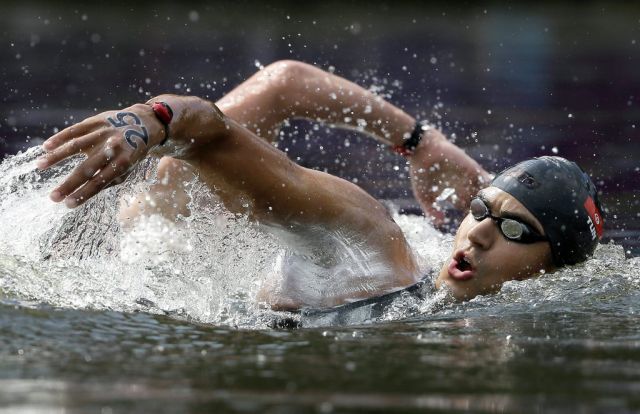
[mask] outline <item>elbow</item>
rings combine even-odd
[[[265,77],[281,86],[292,87],[309,76],[316,69],[311,65],[295,60],[280,60],[270,64],[264,68],[263,73]]]
[[[309,98],[316,92],[313,85],[321,77],[327,73],[309,64],[293,60],[281,60],[268,65],[263,71],[265,77],[271,83],[272,91],[277,92],[272,96],[275,100],[274,107],[281,108],[283,117],[308,117],[310,109],[309,106],[313,100]]]
[[[262,71],[264,80],[269,83],[272,91],[276,92],[273,96],[277,101],[276,106],[283,109],[285,116],[303,116],[307,114],[305,109],[310,91],[308,90],[310,83],[324,72],[313,66],[299,61],[291,60],[280,60],[269,65]]]

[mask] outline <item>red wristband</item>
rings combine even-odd
[[[169,124],[171,121],[173,116],[173,112],[169,105],[164,102],[155,102],[151,104],[153,112],[160,122],[164,125],[165,129],[165,137],[159,145],[164,145],[169,137]]]
[[[392,151],[393,151],[405,157],[407,157],[413,154],[413,151],[406,148],[402,145],[396,145],[391,147]]]

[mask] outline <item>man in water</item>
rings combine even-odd
[[[151,194],[164,215],[185,213],[185,195],[180,183],[186,173],[195,172],[219,197],[227,209],[274,229],[284,238],[292,236],[295,244],[314,254],[297,254],[278,285],[265,285],[258,298],[276,309],[325,308],[375,297],[416,285],[424,276],[405,237],[384,206],[351,182],[325,173],[300,167],[264,139],[275,139],[279,127],[289,118],[303,117],[333,125],[362,130],[409,158],[413,191],[425,212],[437,221],[443,216],[433,203],[443,187],[455,188],[455,206],[471,210],[457,231],[450,260],[445,263],[435,281],[436,288],[447,286],[455,298],[462,300],[497,291],[505,281],[527,278],[585,260],[593,251],[602,233],[602,216],[592,181],[573,163],[558,157],[545,157],[521,163],[502,173],[489,186],[489,175],[478,164],[436,130],[416,120],[398,108],[349,81],[301,62],[281,61],[264,68],[215,104],[196,97],[162,95],[125,109],[95,115],[52,136],[43,144],[47,154],[39,160],[38,167],[44,169],[81,152],[87,158],[51,192],[51,199],[74,209],[108,186],[121,181],[133,167],[150,153],[167,156],[159,163],[159,176],[163,178]],[[141,201],[122,210],[124,219],[143,213],[146,205]],[[329,274],[316,279],[326,284],[309,287],[309,274],[318,275],[322,268]],[[356,258],[348,246],[358,246]]]

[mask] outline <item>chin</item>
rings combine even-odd
[[[446,288],[456,300],[461,302],[472,299],[479,294],[471,291],[470,293],[470,286],[460,286],[466,282],[459,282],[451,278],[448,274],[444,273],[446,274],[441,273],[435,282],[435,287],[438,289]]]

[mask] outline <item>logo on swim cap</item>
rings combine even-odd
[[[540,184],[532,175],[525,171],[518,177],[518,181],[519,181],[529,189],[534,189],[540,186]]]
[[[528,172],[523,168],[519,168],[516,166],[503,174],[506,177],[510,177],[516,180],[522,184],[529,189],[533,189],[537,188],[541,185],[535,178],[535,177]]]
[[[593,240],[598,239],[602,238],[603,228],[603,222],[601,214],[595,204],[594,200],[589,196],[584,203],[584,207],[587,212],[591,231]]]

